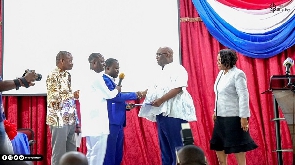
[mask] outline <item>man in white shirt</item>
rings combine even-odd
[[[83,82],[83,86],[81,86],[80,95],[81,121],[81,128],[82,136],[86,137],[87,153],[87,158],[90,165],[102,165],[106,151],[107,139],[109,132],[109,124],[107,107],[107,103],[106,99],[110,99],[115,97],[121,90],[121,86],[117,86],[114,90],[110,91],[107,87],[102,76],[103,76],[103,72],[105,63],[104,58],[100,53],[93,53],[89,56],[88,60],[90,64],[90,69],[94,71],[84,74],[85,78]]]
[[[168,47],[162,47],[164,48],[159,48],[156,54],[156,58],[158,63],[162,68],[161,72],[158,72],[162,75],[157,75],[157,77],[161,77],[155,85],[149,88],[147,94],[140,111],[138,116],[146,118],[151,121],[157,122],[158,134],[160,145],[162,160],[162,165],[176,165],[176,147],[183,146],[181,135],[181,123],[184,123],[188,121],[196,121],[195,109],[192,98],[186,89],[187,86],[188,76],[187,72],[184,67],[179,64],[173,62],[173,50]]]

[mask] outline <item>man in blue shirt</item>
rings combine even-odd
[[[135,106],[131,104],[126,104],[126,100],[133,100],[140,99],[146,92],[119,92],[115,98],[107,100],[109,122],[110,134],[108,135],[106,155],[105,154],[104,165],[120,165],[122,160],[123,155],[123,151],[124,131],[123,129],[126,125],[126,111],[131,109]],[[109,90],[113,90],[117,86],[113,80],[118,77],[119,69],[119,64],[117,60],[112,58],[110,58],[105,61],[105,73],[103,77],[107,86]]]

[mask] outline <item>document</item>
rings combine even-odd
[[[81,141],[82,138],[81,133],[77,134],[79,133],[75,133],[76,143],[76,147],[80,147]]]

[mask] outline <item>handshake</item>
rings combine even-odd
[[[142,99],[142,98],[146,97],[146,96],[148,89],[144,90],[146,91],[140,91],[136,92],[137,96],[138,99]],[[133,103],[127,103],[126,108],[126,110],[130,110],[134,108],[135,106],[135,104]]]
[[[147,93],[148,89],[144,90],[146,91],[140,91],[136,92],[138,100],[139,99],[141,99],[145,97]]]

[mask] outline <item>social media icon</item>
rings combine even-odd
[[[24,160],[25,157],[22,155],[20,155],[19,158],[19,160]]]
[[[7,160],[7,156],[5,155],[3,155],[2,158],[2,160]]]

